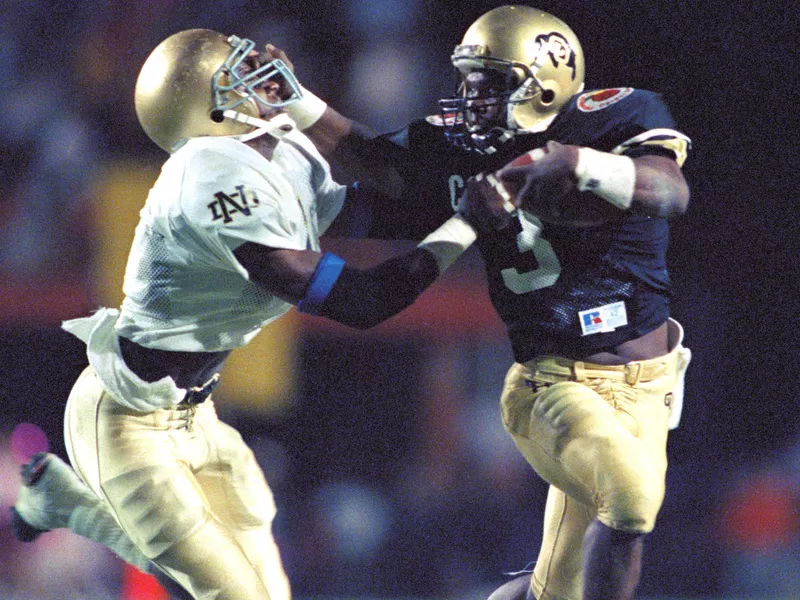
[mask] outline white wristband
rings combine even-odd
[[[440,275],[477,239],[477,234],[474,229],[460,214],[456,214],[425,238],[418,246],[432,253],[436,259]]]
[[[578,153],[578,160],[575,172],[578,182],[577,188],[582,191],[590,191],[622,210],[627,210],[632,205],[636,177],[635,164],[630,157],[603,152],[582,146]]]
[[[296,124],[298,129],[302,131],[316,123],[325,111],[327,104],[320,98],[301,86],[302,98],[298,101],[285,107],[286,112]]]

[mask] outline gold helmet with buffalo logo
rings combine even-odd
[[[473,122],[478,124],[468,127],[472,141],[479,141],[483,135],[510,138],[518,131],[544,131],[560,109],[570,98],[583,89],[584,79],[584,58],[582,49],[576,35],[569,26],[555,16],[529,6],[507,5],[490,10],[478,18],[467,30],[460,44],[456,46],[451,60],[462,80],[474,70],[494,70],[504,75],[506,84],[496,100],[505,105],[505,132],[498,132],[496,125],[489,125],[495,134],[482,130],[480,119],[464,119],[471,109],[463,85],[456,98],[445,100],[440,103],[449,122],[460,124]]]

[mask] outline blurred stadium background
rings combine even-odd
[[[455,79],[447,58],[468,24],[501,2],[415,0],[271,1],[3,0],[0,27],[0,150],[0,408],[0,599],[162,599],[163,590],[101,548],[62,530],[44,535],[34,544],[20,545],[9,532],[7,507],[16,499],[19,465],[36,450],[47,449],[64,456],[61,423],[65,395],[86,361],[80,344],[59,329],[60,321],[119,301],[122,271],[137,213],[165,155],[147,140],[136,123],[132,100],[137,69],[157,42],[181,28],[206,27],[274,43],[288,51],[301,80],[340,110],[385,132],[436,109],[436,100],[453,92]],[[574,28],[585,47],[588,87],[633,86],[661,91],[695,146],[686,170],[694,193],[689,213],[673,225],[674,316],[684,324],[695,358],[688,375],[684,423],[670,438],[668,494],[657,529],[649,538],[640,597],[655,600],[702,598],[797,600],[800,596],[800,441],[798,387],[797,144],[787,123],[796,97],[797,11],[789,2],[758,0],[750,3],[544,0],[533,5],[560,16]],[[297,597],[480,600],[537,554],[545,489],[512,448],[499,423],[495,404],[511,353],[482,286],[480,260],[469,254],[413,308],[373,332],[356,332],[293,313],[230,362],[216,397],[221,416],[237,426],[255,450],[276,493],[279,510],[276,531]],[[400,247],[361,243],[371,260]]]

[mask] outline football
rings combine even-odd
[[[621,219],[625,213],[602,198],[589,191],[581,191],[576,188],[574,182],[568,179],[564,180],[564,191],[560,193],[556,192],[535,202],[520,200],[516,197],[522,186],[517,187],[514,183],[507,180],[501,182],[497,171],[490,179],[494,186],[496,193],[503,195],[522,210],[535,215],[543,222],[572,227],[594,227]],[[510,162],[503,168],[520,167],[532,164],[542,159],[548,152],[547,147],[533,149],[521,155]]]

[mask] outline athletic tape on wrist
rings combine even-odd
[[[318,121],[326,109],[327,105],[323,100],[311,92],[301,86],[302,98],[298,101],[285,107],[286,112],[295,122],[299,130],[304,130],[311,126]]]
[[[578,160],[575,170],[575,174],[578,180],[578,189],[582,191],[590,191],[622,210],[627,210],[632,205],[636,174],[634,161],[629,157],[603,152],[584,147],[578,151]]]
[[[331,253],[325,253],[321,259],[312,277],[305,295],[298,303],[297,307],[299,312],[313,315],[317,315],[322,305],[336,282],[344,267],[345,260]]]
[[[436,259],[440,275],[478,238],[475,230],[459,213],[451,218],[426,237],[418,246],[430,252]]]

